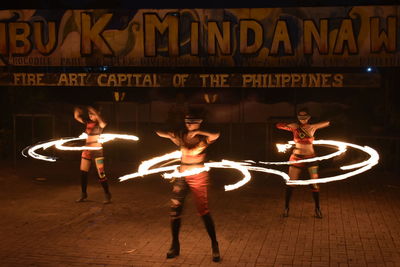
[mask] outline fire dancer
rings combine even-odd
[[[297,114],[297,116],[299,123],[292,123],[288,124],[284,123],[277,123],[276,127],[283,130],[291,131],[294,137],[295,147],[290,157],[290,161],[302,160],[303,159],[312,158],[316,156],[313,145],[314,135],[316,130],[329,126],[331,122],[327,121],[314,124],[310,124],[308,123],[311,117],[306,109],[302,109]],[[304,171],[308,171],[309,175],[311,179],[318,179],[318,166],[316,162],[311,162],[309,163],[295,163],[290,165],[288,174],[291,180],[297,180]],[[319,193],[319,188],[318,184],[311,184],[310,186],[315,204],[315,216],[318,218],[322,218],[322,213],[320,208]],[[293,187],[287,185],[286,188],[284,217],[289,217],[289,205],[292,194]]]
[[[212,260],[217,263],[220,259],[219,249],[214,223],[208,208],[208,202],[207,189],[209,176],[208,172],[205,171],[198,174],[177,178],[172,181],[173,187],[171,202],[171,209],[170,218],[172,238],[172,244],[167,254],[167,258],[173,258],[179,255],[180,251],[179,234],[181,223],[181,216],[185,198],[190,190],[193,194],[198,213],[202,218],[206,229],[211,240],[212,254]],[[213,133],[205,131],[200,128],[203,119],[199,112],[191,110],[185,117],[185,125],[186,129],[176,132],[168,132],[156,131],[158,136],[169,139],[180,148],[182,154],[179,172],[189,171],[194,169],[204,167],[206,156],[205,149],[219,137],[219,133]]]
[[[87,192],[88,176],[89,171],[93,160],[97,170],[98,179],[102,186],[104,191],[105,197],[103,203],[106,204],[111,203],[111,195],[108,184],[106,176],[104,169],[104,163],[103,150],[102,148],[98,150],[86,150],[82,151],[80,170],[81,170],[81,197],[75,201],[82,202],[86,201],[88,196]],[[86,146],[95,147],[102,147],[102,144],[98,142],[98,138],[107,124],[106,123],[101,116],[99,111],[89,105],[87,108],[89,120],[83,118],[83,110],[77,107],[74,110],[74,118],[79,122],[86,125],[86,129],[85,131],[88,136],[86,140]]]

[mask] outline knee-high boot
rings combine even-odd
[[[213,220],[209,212],[208,214],[203,215],[202,218],[206,229],[211,240],[212,250],[212,260],[215,262],[219,262],[220,260],[219,246],[217,241],[215,228]]]
[[[291,197],[292,197],[293,187],[289,186],[286,186],[285,195],[285,209],[283,215],[284,217],[288,217],[289,215],[289,209]]]
[[[314,200],[315,206],[315,216],[318,218],[323,218],[322,213],[320,209],[320,202],[319,195],[319,191],[313,191],[312,194]]]
[[[107,180],[103,180],[105,181],[101,181],[101,184],[103,188],[105,196],[103,197],[105,197],[103,203],[106,204],[111,203],[111,197],[112,197],[110,192],[109,189],[108,183]]]
[[[86,201],[88,196],[87,197],[87,192],[88,176],[88,172],[84,171],[81,171],[81,194],[80,198],[75,201],[78,202],[82,202]]]
[[[167,258],[173,258],[177,256],[179,256],[180,252],[179,234],[181,223],[181,219],[179,218],[175,218],[171,219],[171,226],[172,242],[171,246],[168,252],[167,253]]]

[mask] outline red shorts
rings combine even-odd
[[[316,156],[315,154],[307,155],[291,154],[289,161],[296,161],[305,159],[312,158]],[[314,166],[317,166],[316,162],[306,162],[302,163],[294,163],[290,165],[296,167],[301,168],[306,168]]]
[[[90,160],[101,157],[103,157],[103,149],[98,149],[100,150],[83,150],[81,156],[81,157],[85,159]]]

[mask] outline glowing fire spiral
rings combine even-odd
[[[294,161],[272,162],[258,162],[258,164],[265,165],[288,165],[298,163],[320,161],[332,158],[342,154],[350,147],[361,151],[369,155],[368,159],[362,162],[355,164],[340,167],[341,170],[348,170],[357,169],[347,173],[334,176],[315,179],[301,180],[290,180],[290,177],[284,172],[264,167],[251,165],[256,163],[253,161],[235,162],[226,160],[219,162],[213,162],[205,163],[203,168],[197,168],[183,172],[179,172],[178,165],[167,166],[150,169],[155,165],[162,162],[173,159],[178,159],[182,156],[180,151],[175,151],[171,153],[142,162],[138,169],[138,172],[125,175],[119,178],[120,182],[130,179],[144,176],[145,175],[162,172],[173,171],[162,175],[167,179],[192,175],[205,171],[207,171],[211,168],[231,168],[236,169],[243,174],[243,178],[236,183],[231,185],[225,185],[225,191],[233,190],[238,188],[249,182],[251,178],[250,171],[256,171],[274,174],[282,177],[288,185],[304,185],[320,183],[325,183],[344,179],[359,174],[368,170],[378,163],[379,159],[379,155],[377,151],[367,146],[361,146],[354,144],[344,142],[329,140],[316,140],[313,144],[320,145],[328,145],[337,148],[337,151],[324,156],[316,157]],[[293,141],[283,145],[277,144],[279,151],[283,152],[290,148],[295,143]]]
[[[55,162],[57,158],[55,157],[47,156],[39,154],[36,151],[40,149],[46,150],[46,149],[54,145],[57,149],[64,150],[74,151],[87,150],[99,150],[103,147],[83,146],[65,146],[66,143],[74,141],[83,140],[87,138],[87,133],[83,133],[78,137],[74,137],[64,138],[57,140],[39,143],[25,148],[21,152],[24,157],[28,157],[29,156],[33,158],[46,161]],[[115,134],[107,133],[105,134],[101,134],[98,139],[98,143],[105,143],[112,140],[116,139],[120,139],[136,141],[140,139],[136,136],[132,135],[120,134]]]

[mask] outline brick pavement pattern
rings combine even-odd
[[[190,194],[186,202],[181,233],[181,256],[167,260],[165,256],[170,244],[169,214],[170,184],[157,174],[120,183],[115,178],[135,169],[128,165],[107,164],[113,204],[103,205],[102,190],[91,173],[88,190],[90,201],[83,203],[73,202],[79,195],[79,162],[46,163],[31,160],[20,162],[16,170],[6,163],[2,163],[0,177],[0,266],[111,266],[255,266],[259,267],[278,266],[400,266],[400,180],[398,175],[385,173],[378,168],[347,180],[321,185],[321,207],[325,218],[319,219],[313,217],[313,201],[308,187],[297,187],[294,192],[289,218],[281,217],[284,204],[284,185],[280,178],[268,175],[256,174],[248,185],[232,192],[223,192],[223,185],[234,181],[238,174],[231,170],[211,170],[210,207],[216,226],[222,258],[220,263],[212,263],[210,242],[201,220],[197,215]],[[35,178],[47,178],[43,181]]]

